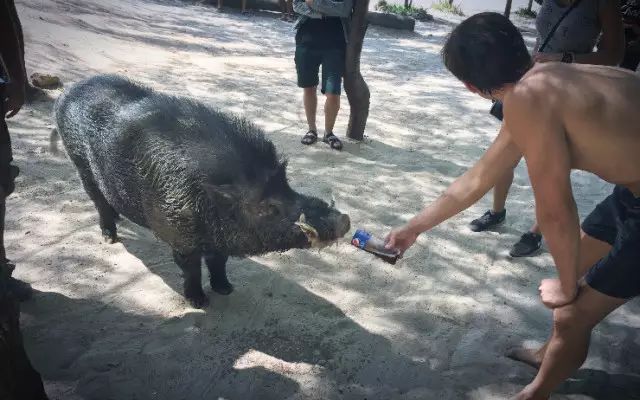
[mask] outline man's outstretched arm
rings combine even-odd
[[[503,124],[497,138],[478,162],[464,174],[454,181],[444,193],[438,199],[409,221],[405,226],[393,230],[387,237],[387,248],[395,249],[402,253],[414,243],[418,235],[431,229],[474,204],[492,188],[499,179],[516,166],[522,156],[519,150],[512,141],[507,126]]]

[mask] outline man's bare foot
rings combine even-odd
[[[534,368],[539,369],[544,355],[544,347],[540,349],[531,349],[523,347],[516,347],[509,350],[506,354],[507,357],[513,360],[517,361],[522,362]]]
[[[540,396],[535,394],[533,390],[529,389],[530,388],[527,386],[511,400],[549,400],[549,396]]]

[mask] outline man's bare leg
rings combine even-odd
[[[332,94],[327,93],[325,103],[324,109],[325,119],[325,134],[332,133],[337,117],[340,107],[340,95]]]
[[[323,139],[323,142],[327,143],[333,149],[338,151],[342,149],[343,145],[339,138],[333,133],[333,130],[340,107],[340,95],[327,93],[324,110],[325,116],[325,131]]]
[[[515,171],[511,170],[506,173],[504,177],[499,180],[496,184],[493,191],[493,205],[492,212],[494,214],[503,212],[505,209],[506,201],[511,186],[513,182],[514,176],[514,172]],[[538,235],[542,234],[536,220],[528,232]]]
[[[497,182],[494,188],[493,195],[493,204],[492,213],[498,213],[502,212],[505,208],[506,202],[510,188],[513,182],[514,176],[514,171],[510,169],[501,180]],[[539,235],[541,232],[536,220],[528,232],[534,233]]]
[[[308,128],[310,131],[317,132],[316,120],[317,106],[317,87],[316,86],[312,87],[303,89],[303,101]]]
[[[509,169],[496,183],[493,189],[493,207],[478,218],[471,221],[470,226],[471,230],[475,232],[480,232],[485,231],[504,222],[506,215],[505,205],[509,190],[511,186],[514,177],[514,173],[513,169]]]
[[[608,315],[627,301],[625,300],[608,296],[599,292],[584,283],[575,302],[569,305],[555,309],[553,313],[553,331],[551,339],[548,343],[537,375],[533,381],[528,385],[516,396],[514,400],[547,400],[554,389],[573,374],[583,363],[587,356],[592,329]]]
[[[544,345],[537,349],[522,347],[517,347],[510,350],[506,353],[506,357],[513,359],[513,360],[522,362],[534,368],[539,369],[547,349],[548,343],[547,341]]]
[[[611,250],[611,245],[605,242],[595,239],[581,231],[580,254],[579,275],[583,276],[588,270]],[[507,352],[506,356],[511,359],[525,363],[535,368],[539,368],[545,355],[549,341],[538,349],[534,349],[522,347],[513,348]]]
[[[500,213],[505,209],[505,205],[508,194],[514,178],[514,172],[511,168],[496,184],[493,191],[493,206],[492,213]]]
[[[287,5],[287,11],[288,15],[291,20],[295,20],[295,15],[293,9],[293,0],[285,0]]]
[[[537,222],[538,221],[535,221],[532,226],[529,230],[529,232],[537,234],[541,234],[541,231]]]

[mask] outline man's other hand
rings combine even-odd
[[[543,279],[539,287],[539,290],[542,302],[547,308],[553,309],[567,305],[573,302],[577,295],[577,287],[567,291],[571,293],[567,293],[563,289],[559,279]]]

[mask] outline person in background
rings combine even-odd
[[[6,0],[6,12],[8,12],[8,16],[11,20],[15,22],[15,28],[17,32],[17,36],[19,41],[20,49],[23,59],[24,59],[25,50],[23,30],[19,19],[15,5],[14,0]],[[28,79],[25,79],[25,102],[29,103],[36,100],[46,95],[44,93],[41,89],[35,87],[30,84]]]
[[[281,20],[286,21],[293,21],[295,17],[294,18],[293,5],[293,1],[291,0],[279,0],[280,5],[282,14],[281,19]]]
[[[19,169],[13,165],[12,151],[10,137],[5,118],[11,118],[19,112],[25,101],[27,82],[24,58],[24,48],[19,20],[12,0],[6,0],[0,2],[0,150],[0,269],[7,270],[10,276],[15,267],[6,257],[4,239],[6,208],[6,199],[14,190],[15,186],[14,182],[19,173]],[[11,277],[8,289],[21,301],[28,299],[31,295],[31,287],[27,284]]]
[[[294,10],[300,15],[294,27],[297,31],[295,39],[296,43],[295,60],[298,86],[303,89],[303,101],[308,128],[301,141],[304,145],[311,145],[317,142],[318,134],[316,123],[317,101],[317,87],[320,82],[318,75],[322,66],[321,91],[325,96],[324,113],[324,125],[325,131],[322,141],[335,150],[341,150],[343,145],[339,138],[334,134],[333,130],[340,107],[340,98],[345,62],[346,45],[349,31],[349,18],[352,12],[353,0],[336,1],[328,0],[308,0],[304,1],[296,0],[294,4]]]
[[[621,0],[622,5],[621,7],[625,31],[625,54],[620,66],[635,71],[640,63],[640,0]]]
[[[575,0],[543,0],[536,19],[537,37],[532,57],[536,63],[557,62],[615,66],[619,64],[624,54],[624,33],[619,0],[583,0],[566,16],[550,39],[543,52],[538,52],[538,48],[556,23]],[[493,206],[479,218],[472,221],[469,227],[476,232],[485,231],[505,221],[506,215],[505,203],[514,177],[512,169],[496,183],[493,192]],[[513,257],[531,256],[541,247],[542,237],[538,224],[534,223],[528,232],[524,233],[518,242],[514,244],[509,254]],[[597,42],[599,47],[593,51]]]

